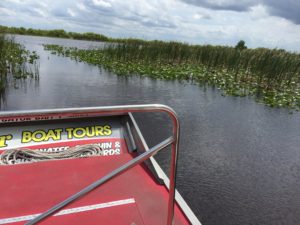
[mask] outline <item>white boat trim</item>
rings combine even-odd
[[[135,203],[135,199],[133,198],[128,198],[130,199],[126,199],[114,201],[103,203],[98,204],[90,205],[62,210],[55,214],[54,216],[60,216],[64,215],[77,213],[89,211],[106,208]],[[14,223],[18,222],[31,220],[35,218],[41,214],[31,214],[33,215],[28,215],[16,217],[6,218],[0,219],[0,224],[5,224]]]

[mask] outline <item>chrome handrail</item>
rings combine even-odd
[[[58,211],[71,202],[75,201],[79,197],[85,194],[121,173],[144,161],[162,149],[171,144],[171,158],[169,180],[170,178],[169,191],[168,208],[167,225],[171,225],[174,217],[174,207],[175,189],[176,177],[177,159],[179,139],[179,121],[176,112],[171,108],[165,105],[159,104],[150,104],[148,105],[135,105],[115,106],[93,107],[59,109],[39,110],[24,111],[2,112],[0,114],[0,122],[5,123],[5,121],[12,122],[19,122],[29,120],[33,120],[38,116],[43,116],[41,117],[49,116],[49,118],[60,119],[91,116],[101,116],[122,115],[135,112],[164,112],[168,114],[172,120],[173,126],[172,133],[172,137],[169,138],[155,146],[148,151],[135,158],[94,183],[43,213],[27,223],[25,225],[31,225],[36,223]],[[64,114],[66,115],[62,118],[59,117]]]

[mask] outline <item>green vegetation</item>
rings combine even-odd
[[[110,38],[100,34],[67,32],[63,30],[49,30],[31,29],[0,26],[0,34],[4,33],[53,37],[68,38],[83,40],[111,42],[105,49],[84,50],[53,45],[45,45],[45,50],[51,50],[53,54],[64,55],[90,64],[102,66],[120,75],[129,75],[134,74],[161,79],[172,79],[192,81],[202,85],[210,85],[222,90],[224,94],[235,96],[254,96],[256,100],[273,107],[284,107],[300,110],[300,54],[291,53],[281,49],[275,49],[271,50],[266,48],[248,49],[245,41],[240,40],[235,47],[203,45],[191,45],[175,42],[149,41],[138,39],[118,39]],[[1,71],[1,85],[3,78],[3,74],[12,73],[17,79],[28,75],[25,62],[36,64],[37,57],[35,53],[31,54],[18,44],[6,41],[2,38],[4,45],[0,43]],[[9,44],[11,47],[2,47]],[[7,58],[10,54],[13,59]],[[10,53],[6,49],[11,49]]]
[[[109,41],[109,38],[103,35],[89,32],[81,34],[81,33],[70,32],[66,32],[66,31],[61,29],[49,30],[33,29],[31,28],[27,29],[23,27],[18,28],[14,27],[10,27],[2,26],[0,24],[0,33],[5,34],[18,34],[22,35],[43,36],[50,37],[69,38],[81,40],[100,41]]]
[[[91,33],[93,32],[82,33],[72,32],[68,32],[62,29],[47,30],[37,29],[33,29],[31,28],[27,29],[23,27],[9,27],[0,25],[0,34],[17,34],[22,35],[41,36],[48,37],[67,38],[79,40],[98,41],[104,42],[123,43],[147,43],[148,41],[140,39],[128,38],[130,39],[115,38],[111,38],[101,34]]]
[[[9,38],[4,36],[5,35],[0,35],[0,90],[3,90],[7,84],[7,80],[11,77],[15,79],[24,79],[28,77],[33,77],[37,78],[39,74],[39,70],[38,58],[39,58],[36,52],[31,52],[27,50],[21,45],[15,42],[13,38]]]
[[[247,49],[247,45],[246,47],[245,42],[244,40],[240,40],[235,47],[235,49],[240,50],[242,50]]]
[[[190,45],[174,42],[167,42],[155,41],[142,43],[130,41],[131,42],[119,44],[110,44],[105,49],[84,50],[53,45],[45,45],[44,48],[51,51],[55,54],[71,57],[76,60],[95,65],[100,65],[114,72],[119,75],[126,75],[137,74],[143,76],[148,76],[161,79],[172,79],[193,81],[201,85],[208,85],[217,87],[219,89],[223,90],[224,94],[236,96],[253,96],[259,101],[273,107],[287,107],[291,109],[300,109],[300,55],[287,52],[283,50],[271,50],[262,48],[256,49],[237,48],[205,45],[207,46]]]

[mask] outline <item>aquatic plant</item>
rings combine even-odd
[[[207,85],[214,86],[222,90],[224,94],[236,96],[253,96],[259,101],[273,107],[286,107],[294,109],[300,109],[300,55],[282,50],[273,49],[273,50],[261,48],[257,49],[244,49],[220,46],[207,46],[191,45],[175,42],[152,41],[152,42],[131,41],[118,44],[108,44],[104,49],[95,49],[85,50],[74,48],[70,48],[54,45],[45,45],[44,48],[51,51],[54,54],[70,57],[78,61],[82,61],[90,64],[103,66],[119,75],[130,75],[134,74],[162,79],[172,79],[193,81],[201,85]]]
[[[12,37],[7,37],[3,35],[0,35],[0,89],[4,89],[7,84],[8,78],[19,79],[25,79],[29,77],[37,78],[39,75],[39,66],[38,61],[39,57],[35,51],[31,52],[27,50],[20,44],[15,42]]]

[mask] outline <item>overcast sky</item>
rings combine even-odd
[[[8,26],[18,26],[46,29],[64,29],[68,31],[101,33],[113,37],[127,37],[149,39],[174,40],[191,43],[204,44],[235,45],[239,40],[244,39],[248,47],[259,47],[282,48],[293,51],[300,51],[300,0],[173,0],[49,0],[0,0],[0,24]]]

